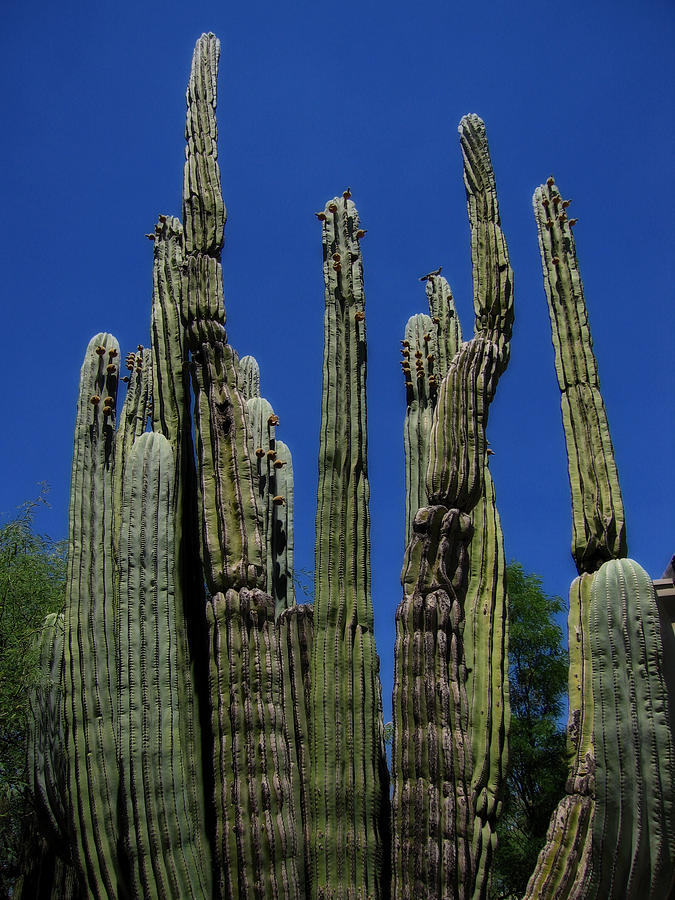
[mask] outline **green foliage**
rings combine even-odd
[[[511,711],[510,756],[502,816],[497,827],[498,841],[491,895],[494,899],[522,896],[544,842],[552,811],[564,792],[567,773],[566,735],[559,722],[564,712],[564,699],[567,691],[568,655],[562,644],[562,630],[555,620],[565,609],[563,599],[545,594],[540,576],[525,573],[520,564],[512,562],[507,568],[509,607],[509,682]]]
[[[6,895],[18,874],[19,852],[22,822],[29,810],[25,792],[25,761],[29,688],[36,677],[38,661],[35,638],[48,612],[60,611],[64,604],[65,562],[65,546],[35,532],[33,527],[35,510],[45,501],[46,487],[43,486],[37,499],[25,503],[16,516],[0,527],[0,897]]]

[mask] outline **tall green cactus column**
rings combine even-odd
[[[360,239],[363,235],[355,205],[348,192],[330,201],[318,216],[322,223],[325,294],[323,383],[316,529],[314,627],[311,666],[312,746],[311,753],[312,849],[312,895],[321,899],[388,896],[388,788],[385,762],[378,659],[373,634],[373,610],[370,589],[369,525],[369,495],[366,424],[366,353],[364,297]]]
[[[401,362],[406,390],[406,413],[404,425],[404,444],[406,468],[405,478],[406,492],[405,546],[409,543],[412,532],[412,525],[417,509],[427,506],[426,483],[426,468],[428,460],[428,443],[437,393],[437,387],[441,382],[433,363],[438,357],[436,331],[430,317],[421,313],[411,317],[407,322],[401,352],[403,357]]]
[[[190,381],[187,346],[181,316],[185,283],[183,267],[183,229],[179,219],[160,214],[153,235],[153,292],[151,318],[152,358],[152,430],[169,440],[174,462],[174,489],[172,493],[174,558],[175,563],[174,592],[177,620],[176,630],[178,666],[182,674],[178,681],[178,701],[186,770],[186,785],[190,795],[190,814],[196,821],[205,822],[211,806],[213,793],[213,777],[209,749],[208,677],[204,585],[200,553],[197,487],[190,401]],[[205,840],[201,849],[205,872],[210,868],[210,849]]]
[[[601,397],[572,229],[576,220],[568,218],[568,206],[551,178],[533,196],[551,323],[569,465],[573,518],[572,550],[579,574],[570,589],[570,718],[568,728],[572,753],[566,794],[553,815],[547,839],[527,888],[527,898],[628,898],[669,896],[675,859],[675,821],[673,807],[674,754],[653,585],[638,564],[620,559],[626,554],[624,512],[606,414]]]
[[[119,344],[110,334],[99,334],[90,341],[82,367],[76,420],[69,514],[69,548],[66,591],[64,663],[64,716],[68,761],[69,823],[74,842],[73,857],[81,879],[87,885],[92,897],[110,900],[125,896],[118,845],[117,802],[119,784],[114,726],[118,703],[116,652],[117,640],[114,604],[113,519],[113,475],[116,404],[119,369]]]
[[[175,585],[174,506],[175,475],[173,455],[168,440],[159,434],[140,434],[130,450],[124,486],[120,542],[119,613],[120,625],[120,701],[119,730],[121,802],[125,807],[121,817],[132,896],[148,898],[203,898],[211,895],[211,870],[202,821],[194,817],[201,811],[191,807],[190,788],[184,777],[189,771],[181,719],[191,710],[181,707],[180,681],[184,677],[179,652],[178,630],[183,626],[181,610],[176,607]]]
[[[496,633],[502,661],[475,661],[474,665],[502,666],[497,682],[488,675],[469,681],[464,644],[470,564],[474,553],[472,511],[486,494],[487,448],[485,433],[489,405],[507,361],[513,317],[512,274],[500,225],[494,180],[483,122],[476,116],[466,116],[459,125],[471,232],[474,279],[475,336],[452,357],[439,391],[430,438],[426,490],[429,505],[417,510],[402,572],[404,598],[397,611],[394,698],[394,816],[394,896],[399,897],[479,897],[486,888],[492,829],[489,795],[498,785],[486,762],[496,756],[498,769],[504,765],[504,708],[506,700],[503,617],[504,596],[497,591],[490,598],[491,610],[499,608],[502,626],[487,630],[486,644],[491,647]],[[493,584],[499,560],[494,547],[485,555],[485,580]],[[489,702],[497,708],[493,717],[484,715]],[[484,552],[485,535],[481,529],[479,552]],[[498,545],[502,533],[494,532],[493,544]],[[439,334],[438,342],[449,340],[446,334]],[[494,741],[501,727],[501,740]]]
[[[187,92],[186,153],[183,200],[185,286],[183,294],[183,319],[191,358],[204,576],[211,595],[206,610],[209,633],[209,679],[213,744],[218,890],[228,898],[298,896],[297,850],[303,827],[295,809],[281,688],[281,652],[274,624],[274,600],[263,592],[266,574],[260,512],[256,503],[256,478],[244,399],[238,388],[238,357],[227,342],[220,256],[224,238],[225,208],[222,200],[217,160],[215,106],[219,43],[213,35],[203,35],[197,43]]]

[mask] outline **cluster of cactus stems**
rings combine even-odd
[[[151,343],[126,356],[127,375],[120,379],[120,348],[111,334],[97,334],[88,346],[81,374],[73,456],[66,610],[46,620],[39,642],[41,676],[33,692],[28,768],[35,809],[37,855],[27,866],[19,892],[23,898],[383,898],[486,898],[507,761],[509,719],[507,606],[503,539],[488,462],[487,419],[499,378],[507,366],[513,319],[513,276],[503,235],[484,125],[476,115],[465,116],[459,126],[471,236],[475,318],[473,338],[464,342],[449,285],[437,272],[424,277],[430,313],[411,317],[401,347],[405,387],[406,545],[396,626],[392,779],[390,796],[370,583],[366,389],[366,330],[360,221],[348,189],[317,213],[322,229],[325,299],[323,378],[313,604],[297,605],[293,585],[293,468],[289,449],[278,437],[279,419],[261,394],[258,364],[227,343],[221,262],[226,214],[221,193],[215,112],[218,40],[203,34],[195,49],[188,89],[182,221],[161,215],[155,227]],[[653,585],[639,565],[627,560],[623,509],[566,206],[551,178],[534,196],[570,464],[574,529],[573,552],[580,573],[570,592],[570,777],[527,891],[527,897],[667,897],[675,861],[674,754]],[[128,384],[118,412],[119,380]]]

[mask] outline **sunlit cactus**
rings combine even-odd
[[[182,220],[160,214],[154,230],[150,343],[122,356],[115,337],[98,333],[87,347],[80,377],[72,468],[66,608],[46,621],[38,640],[39,676],[32,692],[28,782],[34,803],[32,855],[16,891],[24,900],[191,900],[302,900],[412,900],[487,897],[508,754],[508,637],[503,538],[489,466],[487,415],[509,358],[513,313],[513,277],[501,225],[485,125],[473,114],[459,125],[471,239],[475,319],[473,337],[464,343],[449,284],[438,270],[424,276],[429,311],[410,318],[400,349],[405,388],[406,544],[396,628],[391,801],[371,592],[366,390],[366,314],[360,218],[348,188],[320,211],[324,284],[324,343],[313,604],[296,604],[293,568],[293,462],[277,414],[261,394],[258,362],[235,351],[227,337],[221,260],[226,216],[217,157],[216,90],[219,43],[210,33],[197,41],[188,86]],[[675,760],[653,587],[645,571],[625,557],[624,516],[566,208],[552,180],[535,195],[570,463],[574,532],[573,552],[580,574],[570,594],[570,778],[528,888],[528,897],[667,897],[673,880]]]
[[[533,200],[548,300],[569,465],[573,520],[573,555],[579,574],[570,588],[569,638],[570,658],[569,699],[570,768],[566,794],[554,813],[545,844],[527,888],[527,898],[630,898],[670,896],[675,870],[675,811],[674,807],[675,759],[656,599],[652,582],[638,564],[627,559],[623,506],[605,409],[602,401],[572,229],[576,220],[567,218],[567,207],[552,177],[535,192]]]

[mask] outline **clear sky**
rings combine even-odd
[[[312,214],[349,185],[368,233],[363,242],[369,360],[369,409],[373,593],[386,713],[390,710],[394,610],[399,601],[404,517],[402,427],[405,404],[398,345],[409,315],[427,309],[421,275],[442,265],[455,294],[466,338],[472,330],[471,264],[457,125],[463,113],[477,112],[486,122],[499,193],[502,223],[515,273],[515,326],[510,367],[500,383],[490,418],[491,463],[509,556],[543,577],[547,591],[565,596],[572,578],[570,498],[552,346],[531,199],[535,187],[553,173],[564,196],[572,197],[577,248],[626,508],[630,554],[658,578],[675,550],[674,408],[675,262],[673,227],[675,124],[675,8],[670,0],[535,2],[292,2],[20,2],[5,0],[0,48],[3,198],[0,247],[2,269],[0,511],[5,518],[48,481],[52,508],[39,516],[39,528],[57,538],[65,535],[76,392],[82,356],[91,335],[108,330],[119,338],[124,353],[149,340],[152,245],[146,238],[160,213],[181,214],[184,96],[194,42],[204,30],[216,32],[222,43],[218,106],[220,159],[228,220],[223,266],[230,342],[260,360],[262,391],[281,418],[278,434],[294,450],[297,564],[311,569],[317,472],[323,305],[320,225]]]

